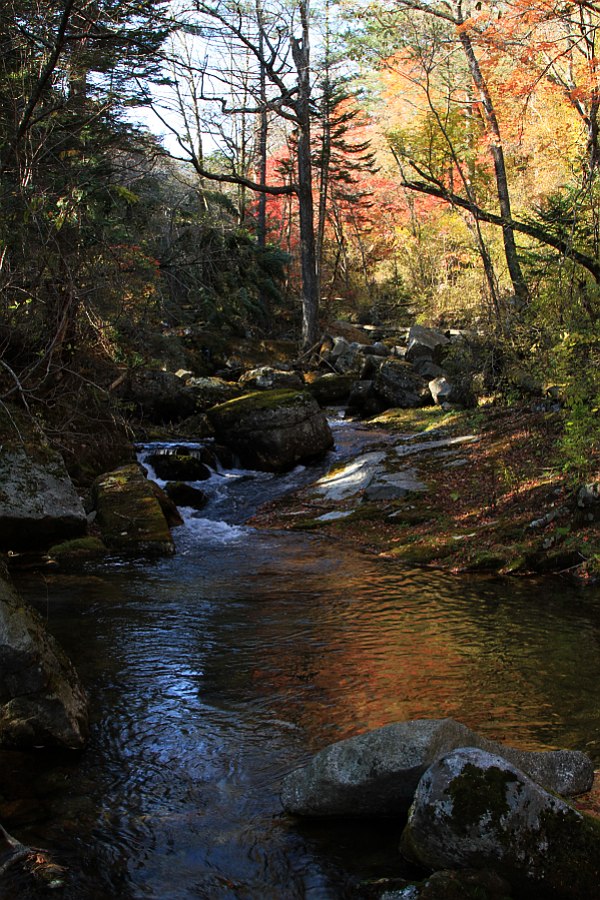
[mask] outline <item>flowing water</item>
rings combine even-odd
[[[242,524],[259,499],[315,476],[302,469],[282,478],[238,471],[212,476],[213,502],[176,531],[177,556],[157,561],[107,561],[80,574],[35,574],[21,579],[20,590],[40,610],[76,665],[91,696],[92,730],[88,748],[81,755],[0,753],[0,821],[23,842],[46,847],[70,872],[58,895],[69,900],[197,899],[320,900],[360,896],[361,879],[403,873],[397,853],[398,828],[390,823],[379,829],[354,824],[300,825],[285,817],[277,799],[281,778],[322,746],[362,731],[406,718],[454,716],[487,736],[529,748],[568,747],[586,750],[600,762],[600,593],[580,591],[564,583],[453,577],[432,571],[413,571],[354,552],[320,536],[252,530]],[[0,888],[2,900],[32,897],[26,883],[14,881]],[[340,428],[337,443],[347,453],[361,436]]]

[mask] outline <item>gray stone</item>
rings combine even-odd
[[[549,793],[516,766],[502,757],[477,748],[468,747],[455,750],[433,763],[420,780],[402,838],[401,849],[407,858],[432,870],[451,868],[489,868],[500,872],[523,895],[566,900],[584,900],[597,896],[600,883],[600,822],[577,811],[561,799]]]
[[[410,364],[392,357],[383,361],[374,380],[374,387],[377,393],[388,402],[390,406],[405,408],[415,408],[431,403],[431,397],[426,382],[414,370]]]
[[[190,390],[194,399],[194,408],[196,412],[204,412],[212,406],[222,403],[241,395],[244,391],[238,385],[217,377],[196,377],[187,379],[186,385]]]
[[[414,362],[418,359],[429,359],[435,362],[439,363],[443,350],[450,342],[448,337],[443,333],[436,329],[414,324],[409,331],[408,340],[408,344],[405,357],[409,362]]]
[[[429,381],[435,378],[447,376],[445,370],[440,366],[427,357],[421,357],[423,358],[418,358],[412,363],[413,367],[418,374],[422,376],[425,380]]]
[[[577,496],[577,506],[582,509],[587,509],[600,507],[600,482],[584,484],[578,491]]]
[[[3,566],[0,571],[0,708],[0,746],[24,749],[41,745],[71,748],[80,748],[85,742],[88,730],[87,701],[83,688],[72,665],[53,637],[47,632],[40,616],[22,601],[14,589]]]
[[[325,415],[314,398],[307,392],[279,390],[260,392],[246,395],[211,409],[208,413],[218,439],[233,450],[244,465],[250,468],[268,471],[285,471],[300,463],[308,462],[322,458],[333,445],[333,438]]]
[[[282,388],[300,390],[304,388],[304,382],[302,377],[297,373],[293,371],[275,369],[268,366],[263,366],[250,370],[240,377],[239,382],[246,392],[250,390],[269,390]]]
[[[424,719],[392,724],[331,745],[315,755],[308,764],[287,776],[283,783],[282,802],[288,812],[306,816],[376,816],[399,815],[411,802],[420,778],[433,761],[457,747],[474,746],[499,754],[521,768],[547,788],[566,795],[580,793],[590,788],[593,778],[593,766],[588,757],[576,751],[531,752],[510,748],[482,738],[466,726],[451,719]]]
[[[374,478],[364,491],[363,499],[368,502],[375,501],[388,501],[402,499],[415,492],[422,492],[427,490],[427,485],[418,478],[415,470],[411,468],[405,468],[398,472],[382,474]]]
[[[349,498],[364,490],[369,486],[375,475],[379,470],[378,466],[386,457],[385,451],[374,451],[354,458],[348,462],[338,466],[320,478],[314,485],[314,490],[325,499],[334,502]]]
[[[53,543],[86,534],[87,522],[85,509],[70,480],[61,456],[48,448],[37,448],[34,456],[22,448],[0,449],[0,546],[6,549],[17,549],[49,546]]]

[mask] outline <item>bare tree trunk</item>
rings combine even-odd
[[[470,37],[461,27],[464,23],[460,0],[458,1],[456,23],[459,30],[459,38],[468,63],[473,81],[479,93],[484,113],[485,120],[491,135],[490,148],[494,164],[497,194],[501,217],[505,223],[502,227],[505,254],[508,270],[516,300],[522,306],[528,301],[528,291],[519,261],[514,232],[511,222],[512,218],[510,198],[501,134],[492,99],[482,72]]]
[[[311,147],[310,74],[310,55],[308,13],[308,3],[304,0],[298,5],[302,23],[302,35],[300,39],[292,38],[292,51],[298,78],[298,98],[295,105],[298,125],[297,157],[298,177],[297,194],[299,203],[302,285],[302,345],[307,349],[317,342],[319,335],[319,287],[314,220]]]

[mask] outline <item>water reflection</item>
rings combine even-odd
[[[403,718],[454,716],[490,737],[532,748],[564,746],[588,750],[599,760],[600,711],[596,699],[600,683],[598,595],[540,584],[452,578],[435,573],[412,572],[350,552],[318,538],[241,531],[241,537],[202,546],[181,534],[180,554],[173,559],[97,571],[87,576],[30,577],[20,586],[73,657],[90,691],[94,716],[90,747],[79,757],[0,755],[0,819],[23,840],[49,847],[76,873],[65,898],[281,898],[317,900],[357,895],[356,878],[384,868],[402,871],[394,851],[397,834],[388,828],[385,840],[372,831],[298,828],[281,814],[277,792],[282,775],[329,742]],[[10,897],[26,896],[12,885]]]

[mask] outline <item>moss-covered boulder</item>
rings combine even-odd
[[[0,746],[23,749],[41,745],[71,748],[81,748],[85,742],[88,729],[87,699],[84,690],[72,665],[53,637],[49,635],[40,616],[21,599],[15,590],[3,565],[0,574]]]
[[[209,416],[219,440],[231,448],[246,467],[267,471],[285,471],[300,463],[310,462],[321,458],[333,445],[333,438],[326,418],[315,399],[307,392],[275,390],[251,393],[215,407],[209,411]]]
[[[83,505],[67,473],[62,457],[45,445],[40,443],[26,446],[3,446],[0,450],[0,547],[13,550],[40,548],[46,548],[56,541],[80,536],[87,531],[87,519]]]
[[[505,759],[475,748],[461,748],[436,761],[421,778],[402,838],[401,850],[408,859],[432,870],[451,868],[482,868],[497,870],[514,885],[519,896],[543,897],[547,900],[587,900],[598,895],[600,880],[600,822],[574,809],[561,799],[547,792]]]
[[[158,555],[174,553],[174,545],[168,524],[152,484],[146,479],[140,466],[133,464],[118,468],[98,478],[93,486],[93,497],[103,541],[109,548],[126,552]]]
[[[287,812],[304,816],[398,816],[408,809],[422,775],[434,761],[455,748],[474,746],[508,759],[545,787],[566,795],[574,795],[590,789],[593,779],[593,766],[586,754],[567,750],[540,752],[519,750],[483,738],[463,724],[447,717],[447,719],[424,719],[395,723],[333,744],[318,753],[303,767],[291,773],[283,780],[282,801]]]

